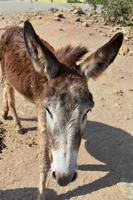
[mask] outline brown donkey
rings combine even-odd
[[[69,45],[56,51],[45,41],[40,38],[35,32],[30,22],[26,21],[24,25],[24,29],[19,27],[13,27],[7,30],[3,35],[0,42],[0,57],[3,77],[5,86],[4,89],[4,104],[2,116],[5,120],[8,115],[9,108],[11,109],[14,121],[18,131],[22,132],[23,130],[15,109],[14,88],[36,106],[38,121],[38,131],[40,138],[40,171],[39,200],[45,199],[45,185],[48,171],[50,167],[49,150],[49,140],[51,144],[52,161],[51,166],[52,174],[59,185],[64,186],[77,178],[77,156],[83,132],[86,122],[87,113],[91,110],[94,105],[93,99],[88,87],[88,81],[90,78],[95,79],[112,63],[116,56],[122,43],[123,37],[123,33],[118,33],[107,43],[81,62],[79,65],[76,64],[82,56],[87,53],[87,49],[84,47],[73,47]]]

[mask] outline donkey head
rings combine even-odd
[[[47,102],[44,106],[44,115],[46,112],[47,129],[51,136],[52,146],[52,159],[53,157],[52,168],[53,176],[57,181],[59,185],[64,186],[76,179],[77,161],[77,156],[83,132],[86,122],[87,117],[87,113],[90,111],[94,104],[92,96],[88,88],[88,84],[87,83],[90,78],[95,78],[99,76],[111,63],[115,58],[117,54],[122,43],[123,37],[123,33],[117,33],[111,40],[88,57],[79,65],[77,67],[76,62],[81,56],[87,52],[85,48],[79,48],[79,50],[73,50],[73,53],[66,51],[66,55],[64,55],[64,59],[55,52],[44,43],[35,32],[31,24],[26,20],[24,27],[24,36],[27,49],[31,58],[32,64],[37,72],[48,76],[47,86],[44,89],[45,97],[47,97]],[[63,55],[63,48],[59,55]],[[71,65],[73,59],[73,68]]]

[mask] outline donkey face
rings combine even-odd
[[[47,124],[50,134],[51,132],[52,148],[53,146],[52,152],[53,160],[52,167],[53,175],[61,186],[65,185],[76,178],[76,170],[77,168],[76,163],[78,151],[81,139],[86,121],[86,116],[93,106],[93,101],[91,93],[88,90],[87,85],[84,81],[80,80],[76,81],[70,78],[64,78],[60,85],[60,89],[58,89],[59,85],[55,87],[54,95],[49,98],[46,108],[46,112]]]
[[[88,112],[90,111],[94,104],[92,96],[88,89],[87,84],[89,78],[95,78],[101,74],[109,65],[115,58],[122,43],[123,36],[122,32],[117,34],[107,43],[102,47],[85,59],[78,67],[78,73],[76,67],[72,69],[59,60],[56,56],[56,53],[52,53],[52,52],[45,43],[40,40],[38,36],[35,32],[31,24],[26,20],[24,28],[24,35],[26,46],[32,61],[34,68],[40,73],[47,75],[48,80],[47,85],[47,93],[44,86],[44,94],[40,94],[48,99],[43,106],[44,110],[44,114],[46,114],[47,129],[51,136],[52,144],[52,155],[53,159],[52,168],[53,176],[57,181],[59,185],[64,186],[73,181],[76,177],[76,168],[77,156],[81,140],[82,135],[86,121],[86,117]],[[42,104],[44,101],[42,97]]]

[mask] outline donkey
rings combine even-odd
[[[88,51],[86,47],[82,46],[74,47],[70,45],[56,50],[37,35],[32,25],[29,21],[25,21],[24,28],[18,27],[11,27],[2,35],[0,43],[0,58],[3,78],[4,80],[4,101],[2,117],[7,120],[9,109],[10,107],[18,133],[23,133],[23,129],[16,112],[15,106],[14,89],[15,89],[30,101],[36,105],[38,124],[38,132],[40,140],[40,151],[39,155],[40,159],[40,174],[39,193],[38,200],[45,199],[45,191],[47,175],[51,166],[52,176],[60,186],[65,186],[76,179],[77,175],[77,156],[87,118],[87,113],[93,108],[94,104],[92,95],[88,88],[88,82],[90,78],[95,79],[113,62],[122,44],[123,37],[123,33],[118,33],[109,41],[95,52],[85,58],[78,65],[77,63]]]

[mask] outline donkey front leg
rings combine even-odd
[[[49,165],[46,160],[45,158],[45,162],[43,159],[43,162],[40,162],[40,174],[39,187],[39,191],[38,200],[46,200],[46,197],[45,199],[46,195],[46,184],[48,173],[49,170],[47,165]]]
[[[4,83],[3,96],[3,104],[2,117],[4,120],[8,119],[8,115],[9,109],[8,102],[7,89],[6,83]]]
[[[15,108],[15,104],[14,89],[8,84],[6,84],[7,93],[8,105],[10,110],[11,110],[13,116],[14,124],[15,122],[16,131],[21,134],[25,133],[24,132],[23,128],[21,124],[17,115],[17,113]]]
[[[43,114],[39,112],[38,119],[39,138],[40,146],[39,155],[40,171],[39,189],[39,191],[38,200],[45,200],[46,181],[47,181],[48,172],[50,168],[49,150],[49,137],[46,131],[45,116],[40,114]]]

